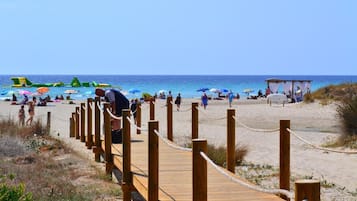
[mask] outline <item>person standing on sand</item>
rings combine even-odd
[[[104,90],[100,88],[98,88],[95,90],[95,94],[100,97],[104,97],[107,102],[109,102],[111,107],[111,111],[115,116],[120,117],[122,116],[122,109],[129,109],[129,101],[122,93],[117,90],[113,89],[110,89]],[[116,119],[112,119],[112,130],[115,131],[121,129],[121,124],[120,120]]]
[[[35,106],[33,101],[29,101],[28,104],[29,110],[28,108],[29,117],[26,122],[26,125],[31,125],[33,120],[33,118],[35,114],[34,110],[34,106]]]
[[[208,104],[208,97],[205,92],[204,94],[203,92],[203,96],[202,94],[201,99],[202,103],[201,103],[203,106],[205,110]]]
[[[179,111],[181,102],[181,96],[179,92],[175,100],[175,104],[177,105],[177,111]]]
[[[20,108],[18,113],[19,123],[20,126],[24,126],[25,122],[25,114],[24,105],[21,105],[21,108]]]
[[[229,91],[228,95],[229,107],[231,108],[232,107],[232,103],[234,96],[232,91],[230,89],[230,93]]]

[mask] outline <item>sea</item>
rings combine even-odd
[[[15,77],[25,77],[34,83],[51,83],[62,82],[66,85],[62,87],[49,87],[49,91],[42,96],[48,95],[52,98],[62,95],[67,97],[66,90],[74,89],[76,93],[70,94],[72,99],[80,100],[84,100],[90,97],[95,97],[94,91],[96,87],[73,87],[69,85],[74,77],[78,78],[80,82],[93,82],[110,84],[112,88],[119,89],[129,99],[142,97],[142,93],[147,93],[154,95],[155,93],[171,91],[174,98],[179,92],[183,98],[197,98],[202,95],[202,91],[197,90],[204,88],[208,89],[206,93],[214,95],[214,93],[208,90],[213,88],[225,91],[230,90],[235,94],[239,93],[241,97],[245,98],[248,94],[244,93],[245,89],[250,89],[252,93],[257,93],[259,89],[264,92],[267,87],[266,80],[272,78],[292,80],[312,80],[310,90],[313,91],[325,86],[347,83],[357,82],[357,76],[337,76],[331,75],[327,76],[313,75],[0,75],[0,99],[6,99],[11,98],[11,94],[15,92],[18,96],[22,96],[18,92],[25,90],[37,95],[35,87],[18,88],[12,87],[13,82],[10,78]]]

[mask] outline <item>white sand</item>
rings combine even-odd
[[[334,104],[323,106],[317,103],[309,104],[289,104],[284,107],[281,105],[274,105],[270,106],[263,100],[249,100],[235,101],[232,108],[236,110],[237,121],[241,122],[250,127],[258,129],[272,129],[279,128],[279,120],[291,120],[291,127],[296,133],[310,142],[317,145],[321,145],[325,143],[329,140],[337,138],[339,135],[338,119],[336,115],[336,105]],[[291,135],[291,169],[292,175],[312,176],[336,185],[340,187],[345,187],[347,191],[357,192],[357,154],[351,155],[338,153],[326,152],[312,148]],[[279,167],[279,133],[258,132],[247,129],[238,124],[236,126],[236,143],[248,146],[249,152],[244,160],[258,164],[268,164]],[[226,115],[228,107],[228,103],[225,99],[220,101],[210,101],[206,111],[200,106],[199,115],[199,137],[207,139],[209,144],[224,145],[226,142]],[[35,107],[35,118],[42,118],[45,123],[48,111],[52,113],[52,122],[51,129],[54,136],[59,134],[59,138],[70,143],[73,147],[80,146],[80,148],[85,149],[83,145],[78,145],[76,140],[69,138],[69,118],[74,109],[79,104],[73,105],[58,103],[50,103],[45,107]],[[189,142],[191,135],[191,101],[198,102],[200,100],[190,99],[183,99],[180,113],[176,111],[176,106],[174,105],[173,123],[174,141],[181,145]],[[166,114],[165,101],[159,99],[156,103],[155,119],[159,121],[160,133],[165,135],[166,131]],[[16,106],[12,105],[8,102],[0,102],[1,108],[0,113],[0,117],[6,117],[10,115],[17,119],[17,112],[20,106]],[[145,103],[142,107],[143,124],[142,127],[147,129],[147,122],[149,118],[149,105]],[[354,200],[353,199],[342,199],[344,200]]]

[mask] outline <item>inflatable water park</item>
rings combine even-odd
[[[11,77],[11,79],[13,82],[12,87],[18,88],[27,87],[62,87],[66,86],[77,87],[103,87],[103,88],[107,87],[111,87],[111,85],[106,83],[97,83],[96,81],[88,82],[80,82],[78,78],[74,76],[70,84],[66,84],[62,82],[46,83],[35,83],[31,82],[28,78],[24,77]]]

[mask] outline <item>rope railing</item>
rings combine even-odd
[[[93,110],[94,102],[91,102],[89,105],[90,109]]]
[[[233,117],[239,125],[240,125],[249,130],[256,132],[276,132],[280,130],[280,128],[270,129],[260,129],[252,128],[246,125],[240,121],[234,116]]]
[[[97,106],[101,112],[105,112],[104,111],[102,107],[99,102],[97,102]]]
[[[220,173],[225,176],[230,180],[241,185],[251,189],[265,193],[276,194],[280,194],[284,195],[292,200],[294,199],[294,197],[293,193],[287,190],[281,189],[265,189],[258,186],[253,185],[240,180],[230,175],[226,172],[222,170],[222,168],[215,164],[204,152],[200,152],[200,155],[211,165]]]
[[[122,118],[123,117],[118,117],[113,114],[110,110],[111,109],[107,108],[107,111],[110,116],[114,119],[121,120]]]
[[[174,148],[174,149],[190,152],[192,152],[192,149],[188,148],[182,147],[179,146],[164,138],[159,132],[160,131],[154,130],[155,134],[164,142],[170,147]]]
[[[295,132],[288,128],[287,127],[287,131],[291,133],[290,134],[294,135],[296,138],[308,145],[316,149],[318,149],[324,151],[339,153],[352,154],[357,154],[357,151],[347,151],[332,149],[326,148],[316,145],[313,144],[309,142],[300,136]]]
[[[131,117],[127,117],[127,119],[131,125],[135,126],[136,128],[137,129],[143,131],[148,131],[148,128],[143,128],[136,125],[130,118]]]
[[[222,120],[228,118],[225,116],[223,117],[213,118],[209,118],[209,120]],[[199,107],[196,107],[197,111],[198,110],[207,116],[209,116],[209,114],[207,113]]]

